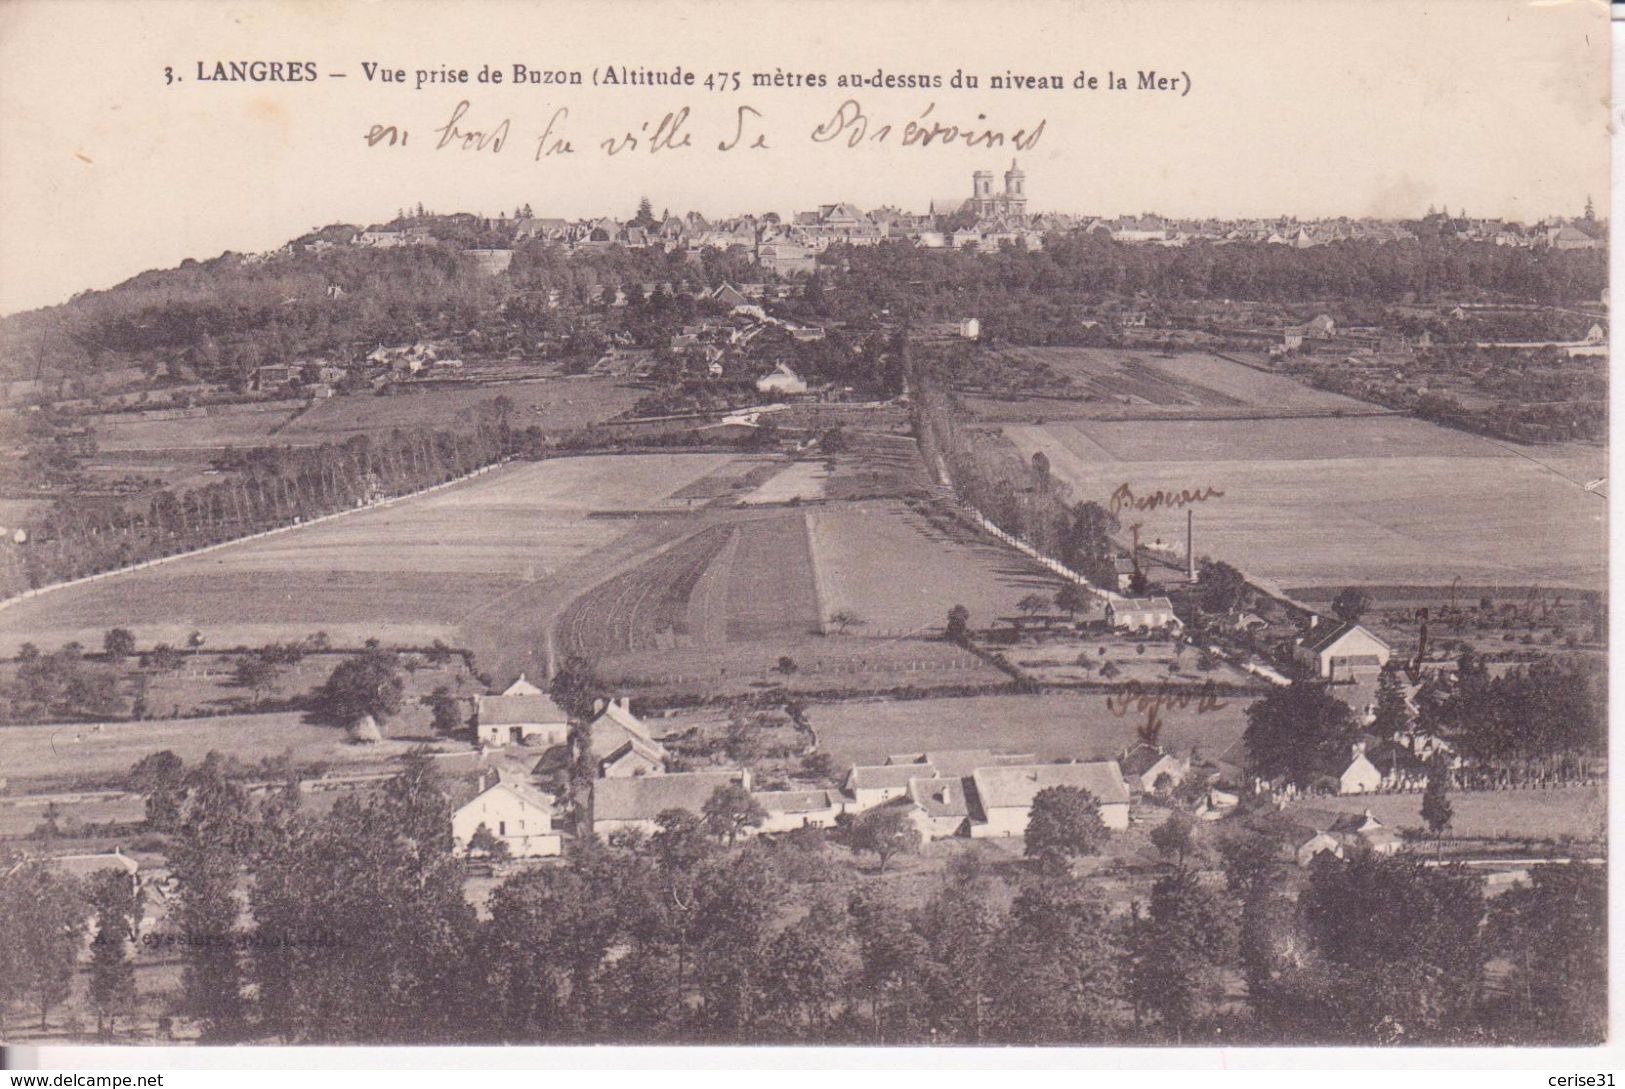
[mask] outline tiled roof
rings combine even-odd
[[[595,820],[652,820],[667,809],[683,809],[699,815],[704,804],[720,786],[741,781],[742,773],[738,771],[684,773],[596,780],[593,785],[593,813]]]
[[[1065,786],[1077,787],[1087,791],[1103,804],[1127,803],[1131,798],[1116,761],[1071,764],[1029,765],[979,768],[972,777],[983,808],[1028,807],[1037,793],[1045,788]]]

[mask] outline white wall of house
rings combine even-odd
[[[971,822],[971,834],[972,838],[996,838],[1020,836],[1024,837],[1030,814],[1030,806],[1005,806],[985,809],[987,820],[983,822]],[[1129,825],[1129,805],[1125,803],[1108,803],[1099,806],[1102,824],[1110,830],[1126,830]]]
[[[1381,772],[1363,753],[1354,757],[1340,777],[1339,793],[1344,794],[1357,794],[1374,792],[1383,785],[1383,777]]]
[[[505,789],[491,788],[453,813],[452,826],[454,840],[464,849],[480,825],[484,824],[490,832],[506,843],[513,857],[546,857],[559,855],[562,850],[562,839],[552,831],[550,812]]]

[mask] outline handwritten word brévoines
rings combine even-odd
[[[535,160],[578,154],[578,150],[595,150],[608,157],[692,150],[765,150],[774,147],[772,123],[762,110],[743,103],[701,115],[686,104],[606,132],[572,133],[570,107],[554,106],[542,125],[526,135],[512,117],[480,117],[469,99],[458,100],[446,121],[433,128],[432,150],[501,155],[514,142],[531,147]],[[812,143],[851,148],[872,143],[911,147],[958,145],[972,147],[1011,147],[1022,152],[1034,148],[1045,133],[1046,119],[1015,127],[990,125],[982,112],[965,126],[936,118],[934,101],[912,118],[887,120],[870,116],[856,100],[848,98],[806,134]],[[370,148],[406,148],[411,144],[409,127],[395,122],[373,123],[362,137]]]
[[[856,147],[863,143],[893,143],[905,146],[923,146],[958,143],[971,147],[1001,147],[1007,142],[1016,150],[1025,151],[1035,147],[1043,135],[1046,119],[1039,119],[1036,124],[1011,130],[985,126],[986,115],[978,112],[974,122],[966,125],[946,124],[932,117],[936,104],[930,102],[916,118],[907,120],[899,131],[894,123],[872,121],[857,101],[849,98],[841,103],[831,118],[817,126],[812,133],[812,141],[820,143],[843,141],[847,147]]]
[[[1158,490],[1146,495],[1137,495],[1128,483],[1120,484],[1110,497],[1109,510],[1114,516],[1125,510],[1144,511],[1187,506],[1225,496],[1224,492],[1211,486],[1194,490],[1182,489],[1176,492]]]

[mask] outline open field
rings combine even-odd
[[[814,705],[808,713],[822,750],[829,752],[839,764],[880,763],[890,754],[939,749],[985,748],[998,752],[1034,753],[1041,760],[1072,758],[1113,758],[1135,741],[1136,730],[1146,717],[1133,709],[1121,717],[1106,707],[1107,695],[1096,693],[1030,695],[997,695],[950,699],[852,701]],[[1204,758],[1217,758],[1242,735],[1246,700],[1230,698],[1221,709],[1198,715],[1195,700],[1185,707],[1162,710],[1162,744],[1183,755],[1196,745]]]
[[[315,404],[276,434],[278,441],[300,443],[339,441],[361,433],[387,433],[396,428],[447,428],[455,426],[457,415],[502,396],[513,403],[512,423],[519,428],[539,426],[544,432],[585,427],[625,412],[642,393],[611,378],[583,376],[566,378],[539,378],[512,382],[448,384],[414,388],[409,384],[393,387],[388,395],[359,394],[335,397]]]
[[[866,622],[855,633],[942,632],[948,609],[961,603],[970,611],[972,626],[984,626],[997,617],[1016,615],[1016,603],[1035,591],[1052,597],[1061,584],[1049,573],[954,521],[935,522],[898,501],[878,501],[824,506],[809,511],[808,518],[826,617],[839,610],[852,611]]]
[[[1267,373],[1217,355],[1199,351],[1175,352],[1138,349],[1066,347],[1028,347],[1002,349],[1000,359],[1016,363],[1039,364],[1071,380],[1071,386],[1040,398],[1010,400],[984,395],[974,399],[973,408],[987,418],[1009,419],[1035,415],[1099,418],[1144,417],[1246,417],[1312,413],[1364,415],[1387,411],[1349,397],[1317,389],[1283,376]]]
[[[1548,790],[1517,790],[1482,792],[1450,792],[1453,819],[1448,835],[1513,840],[1570,836],[1582,840],[1599,839],[1606,826],[1607,798],[1604,786],[1579,786]],[[1426,828],[1420,814],[1422,793],[1309,798],[1303,804],[1319,809],[1358,813],[1366,810],[1390,828],[1422,830]]]
[[[154,413],[118,413],[92,417],[90,422],[95,431],[98,450],[103,453],[244,447],[272,443],[271,434],[292,416],[301,402],[279,401],[266,403],[213,407],[205,414],[180,418],[166,418]]]
[[[1549,585],[1600,588],[1604,570],[1606,502],[1555,469],[1499,444],[1409,418],[1115,422],[1069,420],[1039,426],[1005,425],[1003,432],[1025,458],[1041,450],[1078,497],[1105,500],[1119,485],[1128,484],[1136,495],[1213,488],[1225,493],[1195,507],[1196,550],[1278,583],[1305,586],[1357,583],[1448,583],[1455,578],[1487,585]],[[1184,509],[1130,512],[1143,540],[1184,541]]]
[[[694,646],[719,648],[736,643],[787,644],[816,632],[820,617],[803,514],[795,512],[751,518],[732,518],[706,527],[630,570],[599,583],[577,598],[562,615],[557,634],[559,653],[597,660],[639,651]]]
[[[730,461],[723,453],[564,458],[509,466],[442,491],[28,600],[0,611],[0,648],[30,640],[49,647],[71,639],[97,646],[107,627],[132,626],[142,642],[183,643],[190,630],[201,630],[213,646],[256,645],[326,630],[336,644],[355,645],[373,635],[390,642],[424,646],[434,639],[501,646],[542,639],[548,623],[528,605],[522,591],[543,586],[566,566],[640,530],[636,519],[594,517],[598,509],[646,507]]]
[[[795,461],[743,496],[740,501],[746,505],[779,504],[795,501],[802,502],[823,498],[828,473],[823,464],[816,461]]]
[[[299,712],[119,723],[0,726],[0,768],[4,768],[10,794],[17,794],[22,786],[36,787],[41,781],[71,779],[89,783],[117,780],[146,754],[169,749],[189,764],[199,761],[211,750],[231,755],[246,764],[277,757],[290,749],[300,763],[321,762],[332,765],[383,764],[426,740],[422,734],[410,738],[390,739],[371,745],[353,745],[343,729],[306,722]]]

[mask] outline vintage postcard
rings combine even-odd
[[[17,1056],[61,1045],[677,1045],[1148,1048],[1601,1048],[1608,1034],[1609,15],[1605,3],[978,0],[581,2],[19,0],[0,6],[0,1034]]]

